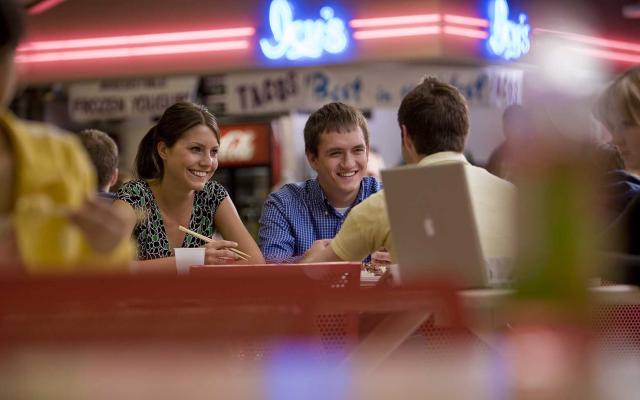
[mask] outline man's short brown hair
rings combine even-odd
[[[404,97],[398,111],[398,120],[400,127],[404,125],[416,148],[417,154],[428,155],[443,151],[463,152],[465,147],[469,129],[469,120],[467,104],[463,96],[456,88],[433,77],[428,77]]]
[[[320,139],[320,134],[331,132],[345,133],[353,130],[358,126],[362,131],[366,145],[369,146],[369,135],[367,123],[363,114],[357,109],[349,105],[339,102],[333,102],[325,105],[311,114],[308,119],[304,128],[305,152],[317,156]]]
[[[96,129],[84,129],[79,134],[80,139],[87,152],[92,162],[95,167],[97,174],[99,188],[102,188],[108,184],[112,177],[118,165],[118,149],[114,140],[106,133]]]

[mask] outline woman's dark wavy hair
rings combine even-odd
[[[163,142],[170,148],[183,136],[184,132],[198,125],[205,125],[211,129],[220,143],[220,131],[216,120],[213,114],[209,112],[205,106],[189,102],[178,102],[167,109],[155,126],[152,127],[143,138],[139,145],[135,161],[137,176],[142,179],[161,179],[164,175],[164,166],[163,161],[160,157],[157,148],[158,143]]]

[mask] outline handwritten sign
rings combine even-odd
[[[248,81],[243,84],[235,85],[233,89],[237,95],[242,109],[261,108],[265,106],[276,105],[286,105],[290,99],[297,96],[299,92],[299,84],[296,71],[288,71],[288,72],[269,75],[257,81]]]
[[[522,91],[523,71],[515,69],[495,66],[478,68],[462,67],[440,68],[426,65],[422,66],[417,65],[405,66],[380,64],[372,67],[353,66],[316,68],[312,69],[275,71],[262,73],[244,73],[230,74],[225,77],[225,111],[234,114],[249,114],[279,112],[287,112],[291,110],[312,111],[329,102],[342,101],[360,108],[387,107],[397,107],[405,95],[418,84],[423,76],[432,75],[455,86],[463,93],[469,104],[477,105],[501,107],[522,101]]]
[[[305,85],[311,92],[313,98],[323,102],[336,101],[347,102],[360,100],[361,88],[362,84],[361,77],[357,76],[350,81],[344,82],[340,82],[332,81],[330,76],[326,73],[322,71],[317,71],[306,75],[305,80]]]
[[[269,59],[276,60],[284,57],[289,60],[297,60],[303,58],[317,59],[325,53],[337,54],[343,52],[348,44],[348,32],[344,21],[336,17],[333,8],[326,6],[320,9],[320,19],[294,20],[293,7],[285,0],[272,0],[269,11],[269,25],[273,38],[269,39],[265,38],[260,39],[259,44],[264,55]]]
[[[516,59],[527,53],[530,48],[530,40],[529,35],[531,28],[529,24],[526,24],[527,16],[521,13],[518,17],[518,22],[509,21],[509,7],[506,0],[494,0],[489,3],[490,29],[490,35],[488,39],[488,46],[490,51],[494,54],[506,60],[511,60]]]

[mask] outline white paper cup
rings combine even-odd
[[[174,248],[175,253],[176,265],[177,271],[179,275],[185,275],[189,274],[189,270],[191,266],[196,265],[203,265],[205,257],[205,248]]]

